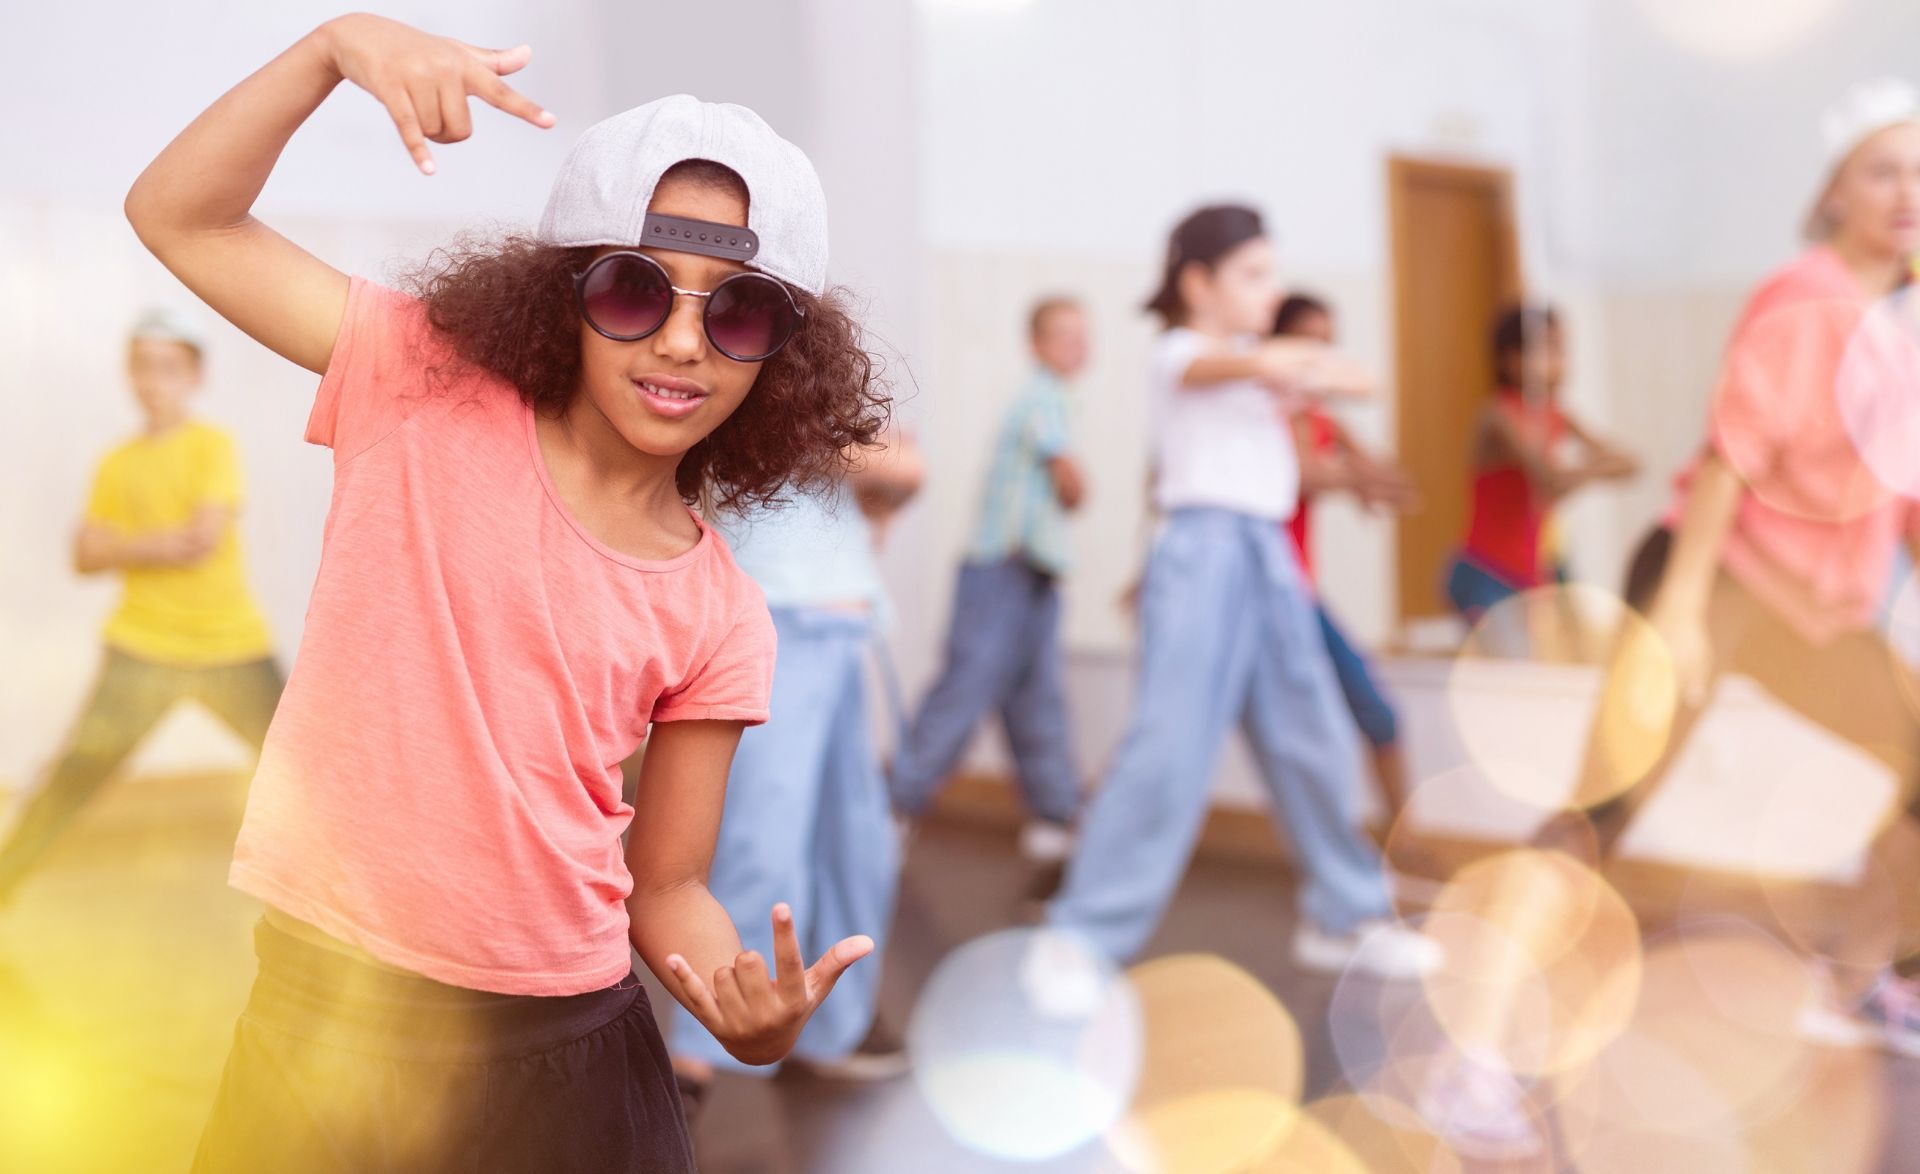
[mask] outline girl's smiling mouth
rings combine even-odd
[[[674,419],[684,418],[698,409],[710,395],[709,391],[697,381],[662,375],[649,375],[631,380],[643,403],[656,414]]]

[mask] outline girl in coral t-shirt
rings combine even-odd
[[[214,103],[147,167],[125,204],[140,238],[198,296],[265,346],[323,377],[305,435],[332,450],[336,480],[298,663],[267,737],[235,855],[232,882],[268,905],[256,938],[261,968],[194,1166],[201,1170],[690,1170],[682,1108],[629,949],[734,1057],[761,1064],[783,1057],[836,978],[873,945],[851,936],[805,967],[786,906],[772,908],[774,959],[743,951],[734,925],[705,887],[731,757],[743,727],[766,719],[775,635],[762,596],[689,504],[745,505],[830,478],[882,429],[886,412],[856,325],[826,291],[825,199],[809,162],[749,110],[674,96],[590,128],[566,159],[537,234],[455,243],[397,290],[343,274],[260,223],[249,211],[289,138],[343,79],[384,103],[421,172],[433,173],[429,145],[468,138],[470,95],[544,129],[555,119],[505,84],[529,50],[482,50],[369,15],[328,21]],[[631,804],[623,798],[620,766],[646,738],[649,747]]]

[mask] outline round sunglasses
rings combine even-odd
[[[674,287],[665,268],[650,256],[636,251],[618,251],[599,257],[575,278],[581,316],[597,333],[616,341],[640,341],[658,331],[668,318],[678,295],[705,299],[703,322],[706,337],[721,354],[740,362],[760,362],[779,352],[793,336],[804,314],[783,282],[758,272],[737,272],[707,292]]]

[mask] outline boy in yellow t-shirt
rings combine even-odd
[[[128,343],[128,377],[145,419],[141,433],[112,450],[101,462],[74,546],[74,567],[82,575],[118,571],[124,583],[122,600],[104,628],[104,661],[90,697],[70,737],[68,748],[0,851],[0,904],[6,901],[46,849],[172,705],[187,697],[201,702],[258,750],[283,686],[265,621],[246,584],[236,525],[241,495],[237,459],[231,439],[220,429],[188,417],[188,400],[201,383],[203,342],[189,321],[162,310],[141,317]]]

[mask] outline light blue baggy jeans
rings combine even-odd
[[[1142,587],[1140,668],[1131,725],[1104,784],[1091,797],[1063,889],[1049,907],[1048,922],[1083,934],[1114,959],[1129,959],[1144,948],[1177,888],[1206,814],[1215,767],[1231,725],[1239,719],[1271,797],[1276,821],[1292,845],[1300,882],[1300,914],[1335,934],[1391,912],[1389,887],[1380,857],[1361,831],[1355,737],[1303,577],[1279,523],[1224,509],[1182,509],[1172,513],[1150,556]]]

